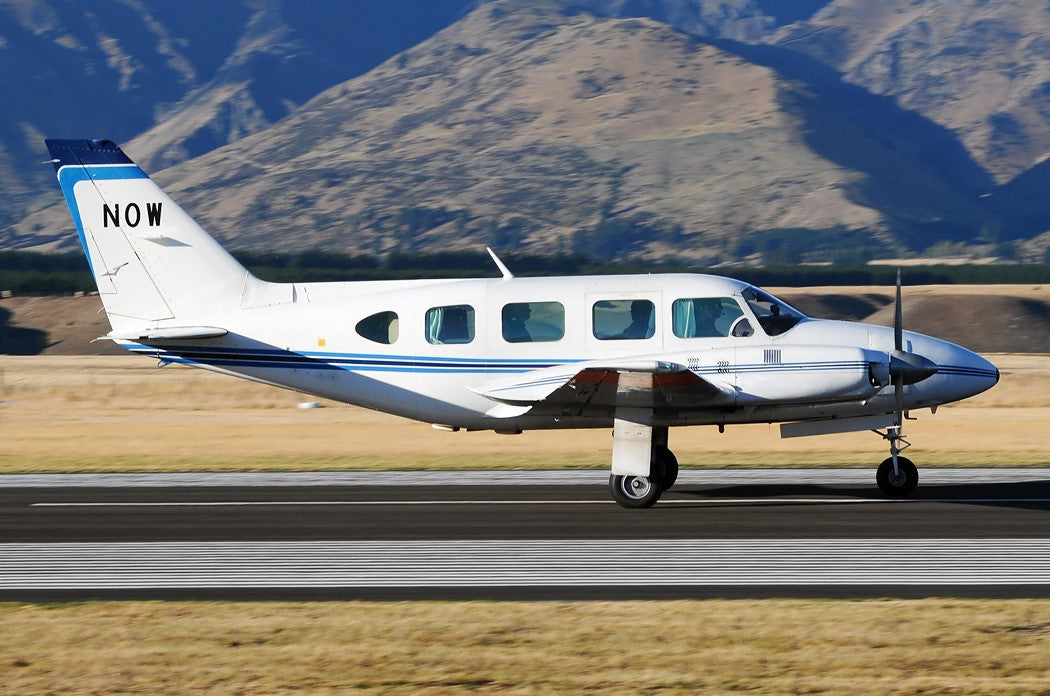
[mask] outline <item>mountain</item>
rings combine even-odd
[[[364,72],[455,20],[467,3],[400,0],[394,5],[323,0],[301,3],[272,0],[181,0],[177,4],[160,0],[5,0],[0,3],[0,70],[6,76],[5,97],[0,103],[0,187],[5,203],[0,210],[0,228],[53,198],[53,172],[41,165],[42,137],[108,137],[131,145],[146,168],[156,170],[197,156],[272,125],[324,89]]]
[[[580,251],[604,257],[676,254],[699,260],[740,253],[742,235],[800,227],[827,231],[819,244],[839,245],[838,231],[852,229],[877,234],[883,244],[898,245],[904,232],[930,225],[971,225],[982,213],[920,157],[885,143],[808,86],[731,52],[740,46],[715,47],[654,21],[565,13],[554,3],[487,3],[440,33],[363,75],[325,91],[273,127],[161,173],[160,181],[217,236],[241,248],[268,249],[279,239],[296,248],[315,247],[386,252],[424,248],[510,246],[528,251]],[[834,158],[817,151],[832,140],[840,145]]]
[[[630,17],[655,19],[685,33],[700,37],[726,39],[752,43],[762,41],[782,26],[809,19],[832,0],[565,0],[566,8],[586,11],[602,16],[626,18]]]
[[[1050,239],[1050,206],[1043,193],[1050,182],[1050,163],[1039,153],[1050,126],[1040,115],[1050,100],[1041,90],[1046,16],[1025,3],[967,0],[869,3],[858,0],[523,0],[305,4],[243,0],[223,5],[224,28],[196,26],[179,7],[152,0],[100,0],[89,8],[57,0],[12,0],[0,8],[57,8],[66,13],[33,37],[60,56],[74,44],[57,27],[77,25],[82,46],[108,46],[108,26],[122,58],[87,63],[111,89],[113,103],[143,103],[124,135],[95,126],[91,135],[115,136],[200,221],[232,247],[385,252],[494,246],[532,252],[575,251],[606,257],[675,255],[701,262],[758,257],[789,262],[918,252],[940,243],[1038,255]],[[37,210],[59,199],[50,175],[21,176],[28,151],[40,162],[39,134],[85,136],[78,123],[92,123],[90,102],[84,114],[48,112],[64,126],[51,130],[10,104],[18,137],[0,136],[0,164],[23,162],[0,186],[23,187],[8,199]],[[65,209],[51,205],[10,226],[0,219],[0,247],[67,247],[74,243]],[[139,25],[98,20],[112,9],[142,20],[137,39],[115,29]],[[146,86],[178,93],[147,107]],[[980,85],[1005,82],[1011,91],[986,95]]]
[[[808,20],[780,29],[769,42],[811,55],[841,72],[846,80],[876,94],[891,96],[904,108],[914,110],[955,132],[977,162],[1001,185],[1050,156],[1050,11],[1044,3],[947,0],[917,3],[906,0],[837,0]]]
[[[889,96],[904,109],[915,111],[957,134],[975,160],[1001,185],[1050,157],[1050,30],[1050,12],[1044,4],[971,0],[879,0],[729,0],[722,2],[687,0],[576,0],[576,5],[605,16],[642,16],[660,20],[684,32],[707,39],[727,39],[752,44],[767,44],[812,57],[837,71],[847,83],[861,86],[872,94]]]

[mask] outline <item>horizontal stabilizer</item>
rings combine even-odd
[[[133,332],[110,333],[100,338],[110,340],[137,341],[166,340],[189,340],[214,338],[226,335],[228,330],[216,327],[197,326],[193,327],[180,327],[148,328]]]

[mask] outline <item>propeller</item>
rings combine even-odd
[[[921,381],[935,374],[938,370],[937,364],[925,357],[915,353],[903,350],[903,325],[901,275],[898,268],[896,283],[896,294],[894,320],[894,350],[890,353],[889,366],[889,372],[891,383],[894,387],[898,424],[902,424],[904,417],[904,387]]]

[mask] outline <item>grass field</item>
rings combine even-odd
[[[0,357],[3,403],[0,407],[0,471],[99,471],[324,469],[517,468],[607,467],[612,442],[608,430],[529,432],[519,436],[437,432],[423,424],[332,402],[320,409],[301,410],[295,407],[308,396],[177,365],[156,369],[154,361],[134,356],[102,357],[72,356]],[[990,358],[1004,371],[1001,384],[975,399],[941,408],[935,416],[923,410],[907,430],[919,466],[1050,466],[1050,355],[994,355]],[[776,425],[730,426],[723,435],[713,427],[675,428],[670,443],[684,467],[823,466],[873,466],[883,459],[884,443],[871,432],[781,440]]]
[[[0,604],[0,694],[222,693],[227,694],[335,693],[430,694],[461,693],[683,693],[1050,694],[1050,601],[929,599],[862,601],[803,600],[639,602],[336,602],[314,603],[96,602],[65,604]],[[0,357],[0,471],[108,471],[413,468],[608,467],[610,440],[608,431],[526,433],[521,436],[436,432],[426,425],[328,402],[323,409],[299,410],[301,395],[187,368],[156,369],[153,362],[135,357]],[[1050,355],[994,355],[1004,379],[989,393],[910,423],[914,457],[920,465],[1050,465]],[[775,426],[673,429],[671,443],[685,466],[873,465],[883,457],[883,442],[868,433],[780,441]]]
[[[1050,600],[987,601],[930,599],[847,601],[810,600],[630,602],[205,603],[187,602],[94,603],[63,605],[0,605],[0,694],[74,693],[85,694],[225,693],[238,694],[327,693],[439,694],[450,693],[657,693],[1046,694],[1050,688]]]

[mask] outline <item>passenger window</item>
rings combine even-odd
[[[600,340],[645,339],[653,337],[655,331],[655,309],[653,303],[647,300],[602,300],[594,304],[592,309],[593,335]]]
[[[733,331],[733,335],[741,335],[735,331],[739,321],[744,315],[738,303],[731,297],[719,298],[689,298],[675,300],[672,305],[672,326],[674,335],[681,338],[710,337],[728,337]]]
[[[359,321],[355,328],[357,333],[368,340],[383,344],[393,344],[398,339],[399,329],[398,315],[392,311],[383,311],[369,316]]]
[[[564,306],[558,302],[532,302],[530,303],[511,303],[504,306],[502,312],[502,334],[505,341],[513,343],[558,341],[564,337]]]
[[[468,305],[455,305],[431,308],[427,311],[425,333],[427,341],[432,344],[465,344],[473,341],[475,332],[474,308]]]

